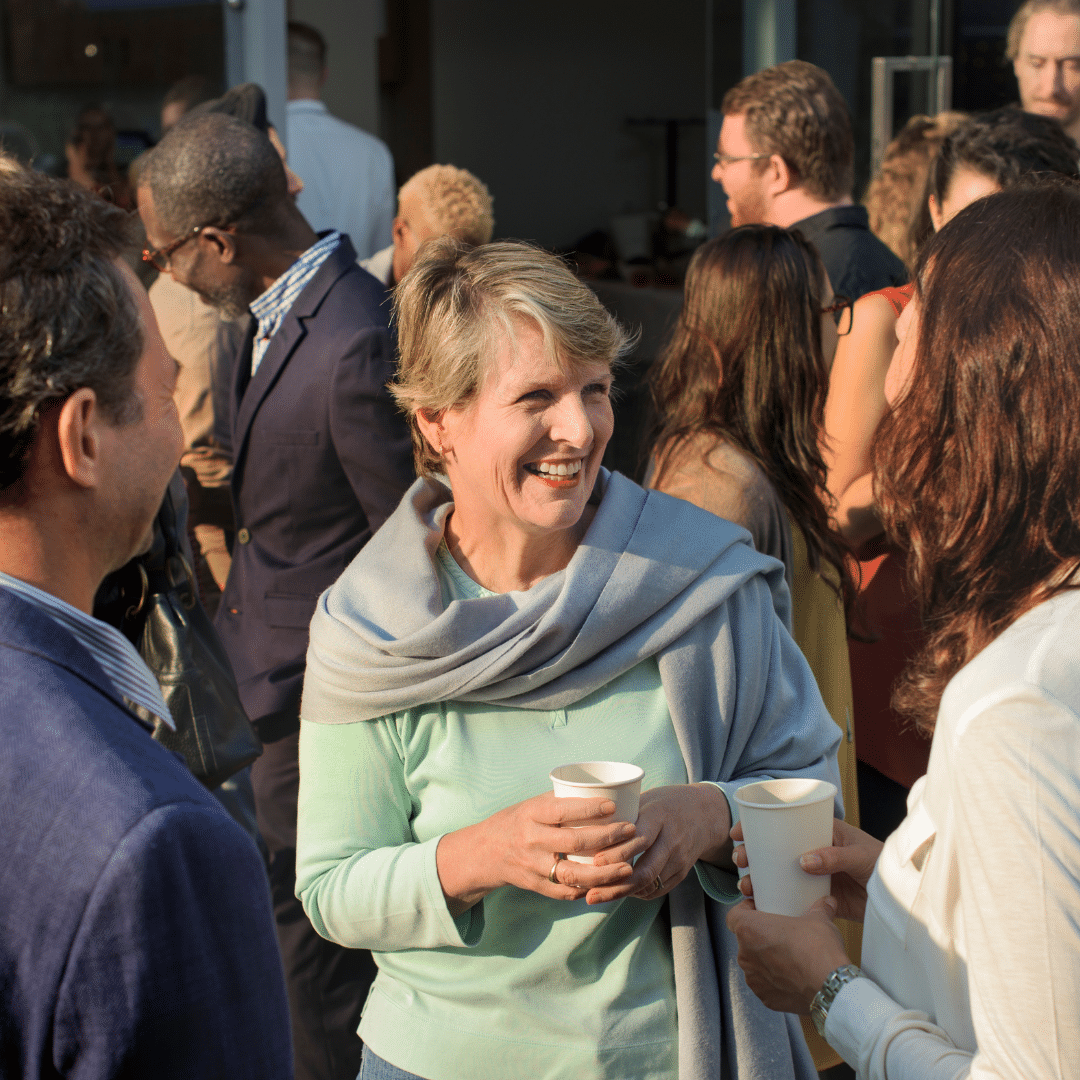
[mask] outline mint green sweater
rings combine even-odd
[[[630,899],[599,906],[553,900],[516,887],[501,887],[456,920],[449,912],[437,875],[435,853],[440,837],[550,788],[549,769],[573,761],[611,759],[635,762],[645,769],[644,789],[688,780],[654,660],[648,660],[566,710],[547,712],[444,703],[355,724],[303,723],[300,746],[301,778],[297,856],[297,891],[317,931],[335,941],[372,950],[380,968],[358,1032],[378,1056],[429,1080],[501,1080],[518,1077],[672,1080],[677,1076],[677,1023],[670,937],[663,902]],[[490,595],[465,575],[442,548],[438,566],[444,602]]]

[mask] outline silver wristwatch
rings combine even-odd
[[[810,1015],[819,1034],[824,1037],[827,1014],[835,998],[843,986],[861,975],[860,969],[855,964],[847,964],[837,968],[827,976],[821,988],[815,996],[810,1007]]]

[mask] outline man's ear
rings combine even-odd
[[[200,232],[196,239],[197,243],[208,245],[215,252],[216,256],[222,263],[231,264],[237,260],[238,252],[238,240],[235,232],[227,228],[221,228],[214,226],[206,226]]]
[[[444,456],[452,449],[446,442],[446,430],[444,422],[445,411],[439,412],[429,409],[421,408],[416,413],[417,423],[421,433],[436,454]]]
[[[773,153],[766,164],[766,186],[769,193],[775,197],[784,193],[798,186],[799,181],[798,177],[781,155]]]
[[[80,487],[91,488],[99,486],[101,479],[101,428],[105,420],[94,390],[84,387],[73,393],[62,405],[57,420],[57,435],[61,459],[64,470],[72,481]]]

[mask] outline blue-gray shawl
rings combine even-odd
[[[567,567],[523,591],[452,603],[444,610],[434,559],[452,503],[452,491],[439,482],[422,478],[331,589],[324,593],[312,622],[302,714],[305,721],[350,724],[441,701],[498,703],[506,707],[555,710],[576,702],[648,657],[655,657],[690,781],[717,781],[729,796],[740,785],[768,776],[809,775],[839,783],[835,753],[841,734],[824,708],[811,671],[784,626],[789,602],[782,563],[754,551],[747,531],[680,500],[639,487],[619,474],[600,473],[595,518]],[[692,874],[669,894],[680,1045],[680,1080],[813,1080],[816,1075],[796,1018],[769,1011],[750,992],[736,963],[737,944],[724,925],[725,906],[710,898]],[[737,900],[733,877],[714,870],[707,875],[715,891]]]

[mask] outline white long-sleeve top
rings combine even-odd
[[[825,1036],[864,1080],[1076,1080],[1080,1075],[1080,592],[1068,591],[1032,610],[1005,631],[952,679],[943,696],[927,773],[910,791],[907,819],[887,841],[869,885],[861,967],[866,976],[843,987],[828,1014]]]

